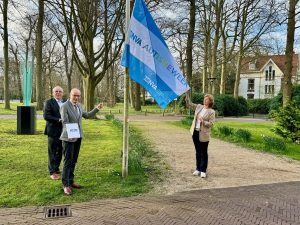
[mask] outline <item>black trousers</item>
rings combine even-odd
[[[60,138],[58,137],[52,137],[48,136],[48,167],[50,175],[54,173],[60,173],[59,167],[62,159],[62,141],[58,139]]]
[[[71,142],[63,141],[63,147],[64,161],[64,165],[62,175],[62,180],[63,186],[68,187],[70,187],[74,182],[74,174],[75,168],[77,161],[80,149],[81,143],[81,138],[78,138],[76,142]]]
[[[206,172],[208,163],[208,146],[209,142],[201,142],[199,139],[199,131],[194,130],[193,136],[192,136],[196,152],[196,169],[201,172]]]

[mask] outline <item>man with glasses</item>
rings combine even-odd
[[[43,116],[46,121],[46,125],[44,133],[46,135],[48,135],[48,168],[50,175],[51,180],[60,180],[60,172],[59,168],[62,158],[62,141],[59,139],[62,131],[62,122],[60,112],[60,108],[63,103],[62,99],[63,93],[63,89],[59,86],[55,86],[52,91],[53,98],[46,101],[44,105]]]
[[[78,183],[74,182],[74,176],[75,166],[77,162],[78,157],[83,136],[82,121],[82,117],[86,118],[93,118],[96,114],[102,107],[101,103],[97,105],[94,109],[89,112],[84,111],[84,110],[79,102],[81,95],[80,89],[73,88],[70,93],[70,99],[63,104],[61,108],[61,114],[63,125],[63,130],[60,138],[63,142],[63,146],[64,164],[62,175],[63,190],[65,195],[72,195],[72,188],[80,189],[82,187]],[[77,138],[72,138],[76,136],[74,135],[70,136],[71,130],[77,130],[76,134]],[[77,127],[76,128],[68,129],[70,125]]]

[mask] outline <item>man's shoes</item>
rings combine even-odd
[[[202,178],[206,178],[206,173],[205,172],[201,172],[200,177]]]
[[[71,186],[73,187],[71,188],[80,189],[83,187],[79,184],[74,182]]]
[[[72,190],[71,187],[66,187],[64,186],[63,188],[64,194],[68,196],[72,194]]]
[[[200,171],[196,170],[193,172],[194,177],[195,176],[199,176],[200,175]]]
[[[50,178],[53,180],[59,180],[60,179],[60,175],[55,173],[54,173],[50,175]]]

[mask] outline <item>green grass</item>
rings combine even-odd
[[[88,201],[93,199],[114,198],[136,195],[147,192],[151,189],[151,180],[157,173],[154,165],[149,163],[155,155],[151,149],[146,149],[149,154],[144,154],[141,165],[141,169],[137,170],[129,168],[129,175],[126,179],[121,177],[122,163],[121,153],[122,149],[122,132],[120,126],[115,125],[113,121],[99,120],[83,120],[85,136],[83,140],[79,157],[75,172],[75,177],[76,181],[84,186],[84,189],[75,190],[71,197],[63,195],[61,181],[54,181],[50,180],[47,167],[47,136],[43,135],[43,132],[45,124],[45,120],[37,120],[37,135],[16,135],[16,120],[1,120],[0,127],[1,131],[0,136],[0,207],[12,207],[30,205],[42,205],[57,204]],[[146,142],[136,130],[136,137],[142,142]],[[150,167],[153,173],[148,173]],[[145,143],[144,148],[150,147]],[[135,148],[135,146],[130,146],[130,148]]]
[[[134,108],[133,108],[129,106],[129,115],[144,115],[147,109],[147,113],[156,114],[162,114],[163,112],[168,113],[173,113],[174,109],[174,104],[170,104],[165,110],[163,110],[157,105],[152,105],[142,106],[142,110],[140,111],[135,111]],[[100,111],[104,114],[123,114],[124,110],[124,104],[122,103],[118,103],[113,107],[107,107],[106,103],[104,103],[104,108]],[[4,103],[0,102],[0,115],[13,115],[17,114],[17,106],[23,106],[23,103],[11,102],[10,105],[11,109],[10,110],[4,109]],[[37,111],[37,114],[43,114],[42,110],[38,110],[40,111]],[[37,103],[33,103],[30,105],[35,106],[36,104]]]
[[[251,123],[247,122],[230,122],[216,121],[213,128],[212,137],[220,139],[237,144],[244,147],[264,152],[268,152],[273,154],[282,155],[295,160],[300,160],[300,146],[294,143],[289,140],[282,139],[281,137],[277,135],[271,130],[274,126],[274,122],[258,122],[260,123],[255,122]],[[227,136],[220,135],[218,132],[218,127],[223,127],[221,126],[226,126],[234,129],[235,131],[239,129],[244,129],[250,131],[251,135],[251,138],[248,143],[238,139],[233,135]],[[266,149],[266,148],[263,142],[263,135],[278,138],[283,140],[286,144],[287,149],[283,151],[279,151],[275,148],[271,149]],[[175,122],[178,126],[186,128],[190,127],[187,122],[183,123],[179,121],[180,122]]]

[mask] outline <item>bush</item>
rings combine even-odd
[[[215,108],[217,112],[218,110],[219,115],[228,116],[241,116],[246,115],[248,114],[248,110],[247,101],[242,97],[240,97],[237,99],[230,95],[219,95],[221,96],[216,96],[215,101]]]
[[[276,133],[282,137],[286,138],[290,138],[293,142],[299,141],[300,139],[300,107],[296,107],[294,102],[290,103],[290,104],[283,108],[279,109],[277,113],[275,113],[275,120],[276,122],[274,130],[275,132]]]
[[[234,134],[235,136],[236,137],[244,142],[246,142],[250,141],[251,137],[252,136],[250,131],[243,129],[240,129],[236,130]]]
[[[145,105],[152,105],[156,104],[155,100],[151,98],[145,100]]]
[[[238,110],[238,116],[241,116],[248,115],[248,106],[247,101],[244,97],[240,96],[237,99],[239,105]]]
[[[300,108],[300,84],[295,84],[297,85],[293,85],[292,90],[292,94],[291,99],[293,103],[296,107]],[[283,97],[282,92],[279,93],[279,94],[270,100],[270,110],[279,110],[280,107],[282,107]]]
[[[270,99],[250,99],[246,102],[248,103],[248,108],[250,113],[255,113],[268,114],[270,110],[270,105],[272,100]]]
[[[185,118],[181,120],[181,122],[184,126],[185,125],[191,126],[193,120],[193,116],[186,116]]]
[[[285,151],[287,149],[286,146],[285,142],[282,140],[278,138],[269,136],[262,136],[262,139],[265,149],[269,151],[275,150],[278,151]]]
[[[113,114],[106,114],[105,117],[107,120],[114,120],[114,118],[115,118]]]
[[[229,136],[233,134],[234,129],[230,127],[226,126],[220,126],[222,127],[218,127],[218,131],[221,135],[225,136]]]

